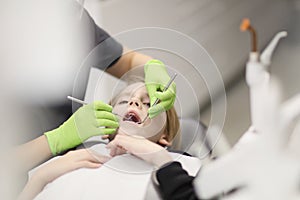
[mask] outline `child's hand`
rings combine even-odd
[[[101,155],[97,155],[90,150],[84,149],[79,149],[81,150],[71,151],[69,152],[63,156],[45,165],[38,169],[34,175],[37,176],[43,180],[46,184],[54,180],[60,176],[68,172],[81,168],[96,168],[100,167],[103,163],[107,162],[111,158],[106,156]]]
[[[113,156],[118,155],[118,152],[122,150],[130,153],[146,161],[147,162],[159,167],[168,162],[172,161],[172,159],[167,150],[165,149],[161,146],[146,139],[142,137],[136,136],[132,136],[119,134],[106,146],[111,150],[110,155]]]
[[[101,155],[97,155],[90,150],[84,149],[80,149],[82,150],[71,151],[64,155],[51,162],[45,164],[38,168],[33,175],[29,180],[26,185],[21,194],[19,195],[18,200],[25,200],[32,199],[39,193],[43,190],[44,186],[51,182],[57,178],[67,173],[80,168],[97,168],[110,159],[110,157],[105,156]]]

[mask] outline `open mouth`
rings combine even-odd
[[[128,121],[132,122],[137,123],[139,124],[141,121],[140,117],[137,115],[138,114],[132,111],[129,112],[124,116],[123,121]]]

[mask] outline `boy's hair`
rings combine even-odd
[[[164,128],[166,133],[166,138],[170,143],[172,140],[172,146],[171,144],[172,149],[176,150],[180,150],[181,144],[181,143],[180,125],[177,113],[173,105],[169,110],[166,111],[167,121],[166,119],[166,124]],[[114,96],[109,103],[110,105],[114,106],[119,95]],[[127,87],[131,85],[131,84],[129,85],[127,85]],[[145,84],[142,82],[141,82],[141,83]],[[131,83],[133,84],[135,83]]]
[[[170,109],[166,111],[167,119],[166,125],[165,128],[167,134],[166,136],[168,141],[173,141],[171,147],[175,150],[179,150],[181,146],[181,138],[180,129],[180,125],[177,113],[174,107],[173,105]]]

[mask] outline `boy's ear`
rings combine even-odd
[[[165,134],[163,134],[158,141],[159,144],[163,146],[171,146],[172,144],[172,142],[169,142]]]

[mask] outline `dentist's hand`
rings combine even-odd
[[[146,63],[144,67],[145,77],[145,84],[149,94],[151,107],[153,105],[157,98],[161,101],[156,106],[152,107],[148,110],[149,116],[151,118],[153,118],[162,112],[163,112],[170,109],[173,105],[175,101],[176,95],[176,84],[173,82],[168,89],[164,92],[162,92],[169,81],[170,79],[164,64],[161,61],[157,60],[151,60]]]
[[[59,127],[51,131],[45,133],[47,138],[50,149],[53,155],[56,155],[66,150],[74,147],[80,144],[90,137],[98,135],[105,135],[114,133],[119,125],[117,117],[112,113],[112,108],[111,106],[100,101],[95,101],[94,103],[86,105],[80,108],[65,122]]]

